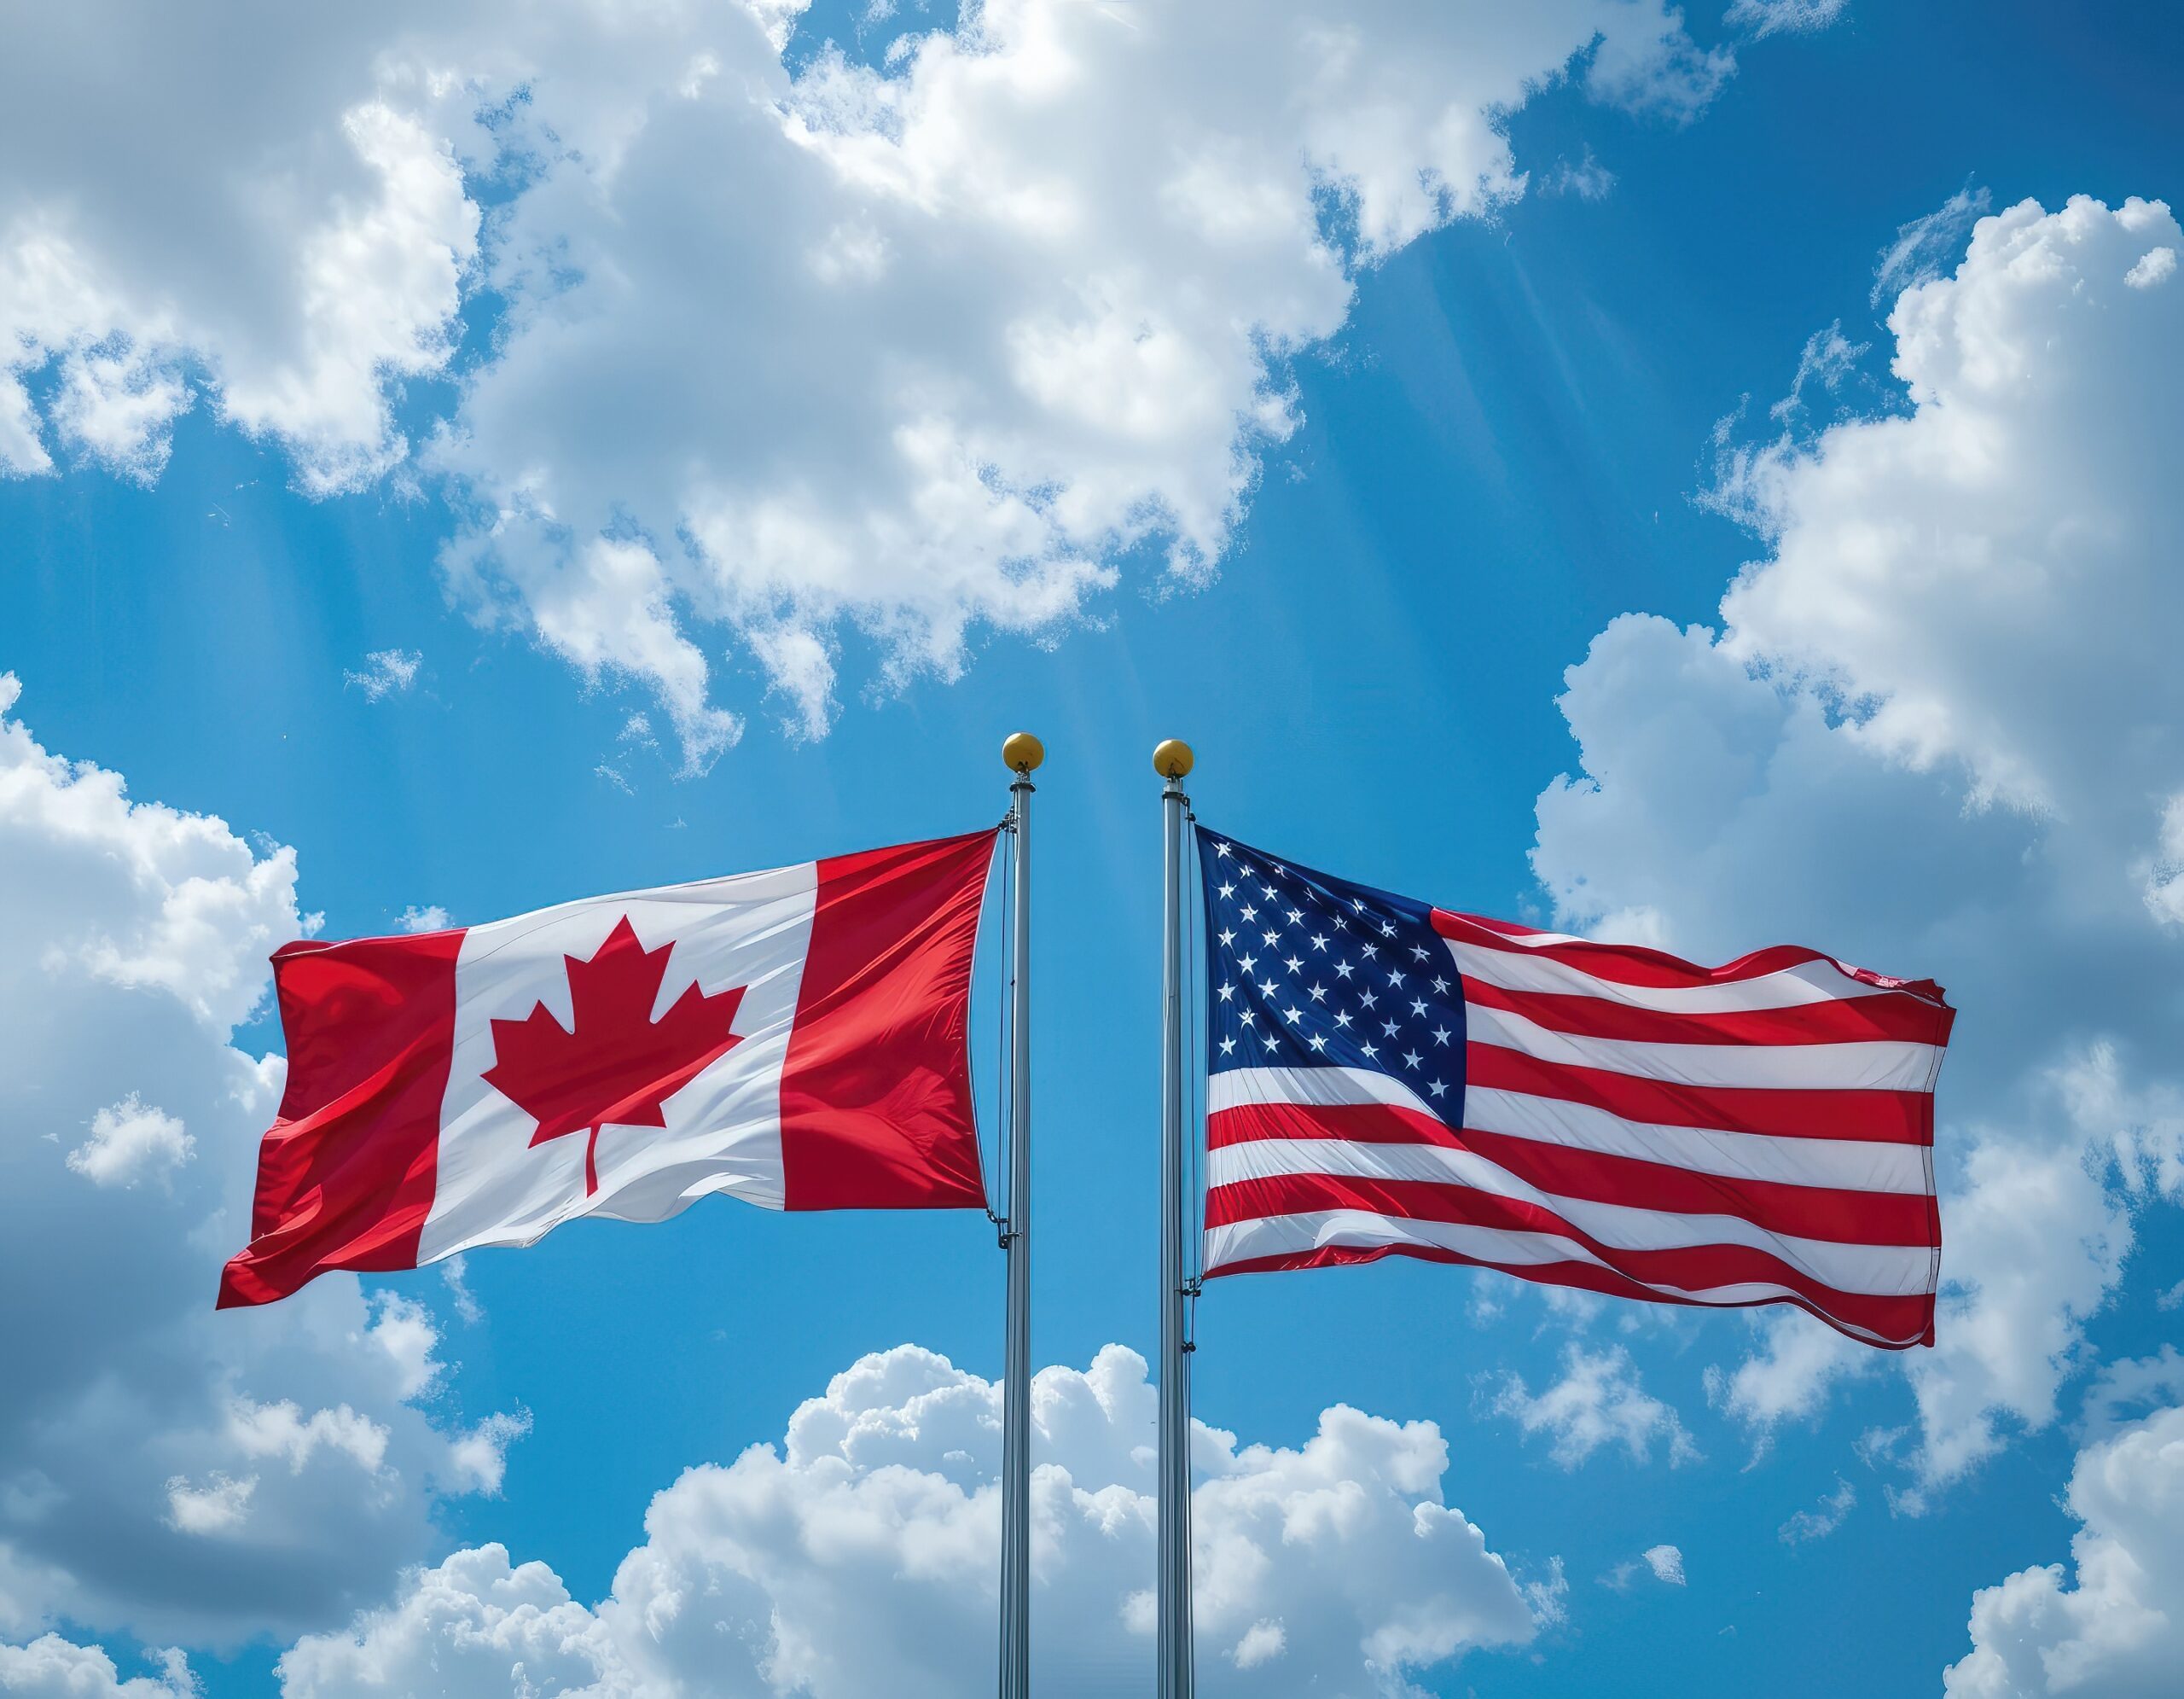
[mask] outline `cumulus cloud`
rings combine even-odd
[[[351,490],[389,473],[436,480],[462,516],[445,568],[478,614],[528,632],[589,676],[634,678],[659,698],[694,771],[735,741],[743,718],[712,701],[721,639],[755,660],[783,723],[817,736],[837,709],[845,629],[878,658],[878,686],[960,669],[975,629],[1043,632],[1068,621],[1138,553],[1195,582],[1219,561],[1268,450],[1299,422],[1287,362],[1340,330],[1360,272],[1450,219],[1491,214],[1526,188],[1505,122],[1537,89],[1571,78],[1596,99],[1688,119],[1734,69],[1730,49],[1697,49],[1666,0],[1560,0],[1525,9],[1383,0],[1341,6],[991,0],[950,28],[902,35],[878,68],[827,50],[783,56],[802,5],[398,4],[325,20],[263,7],[234,43],[111,3],[44,9],[0,73],[0,146],[25,163],[0,195],[0,468],[44,474],[71,455],[149,479],[166,460],[176,419],[200,397],[219,418],[286,447],[307,491]],[[1826,9],[1803,0],[1755,9],[1757,34]],[[459,362],[466,304],[491,328]],[[1606,180],[1589,162],[1563,184],[1588,193]]]
[[[436,1328],[418,1305],[365,1296],[352,1277],[334,1277],[266,1311],[213,1313],[218,1263],[247,1234],[257,1138],[271,1118],[283,1068],[234,1047],[232,1033],[261,1003],[268,951],[305,930],[289,850],[256,852],[218,818],[131,800],[118,774],[48,753],[13,713],[20,684],[0,674],[0,1021],[9,1035],[10,1067],[0,1074],[0,1154],[11,1196],[8,1231],[0,1236],[0,1289],[39,1295],[11,1309],[10,1370],[0,1379],[0,1634],[21,1640],[61,1616],[89,1630],[200,1643],[322,1623],[375,1597],[433,1544],[432,1494],[490,1485],[462,1428],[436,1426],[415,1403],[437,1385]],[[74,1655],[38,1640],[0,1650],[13,1668],[43,1670]],[[100,1654],[75,1658],[82,1692],[101,1692]]]
[[[1969,1626],[1974,1650],[1945,1673],[1945,1691],[1954,1699],[2030,1699],[2030,1696],[2095,1693],[2123,1699],[2172,1693],[2184,1661],[2184,1407],[2163,1410],[2080,1452],[2072,1473],[2065,1506],[2082,1526],[2071,1542],[2074,1582],[2061,1562],[2027,1568],[1974,1594]]]
[[[863,1359],[796,1411],[781,1446],[754,1446],[729,1466],[694,1468],[657,1497],[606,1601],[584,1607],[547,1568],[483,1545],[412,1575],[391,1605],[361,1615],[346,1632],[303,1638],[280,1661],[287,1699],[351,1699],[415,1692],[502,1693],[519,1665],[531,1690],[617,1696],[694,1690],[755,1695],[954,1696],[991,1656],[998,1529],[998,1388],[928,1352],[908,1346]],[[1212,1694],[1387,1689],[1478,1648],[1525,1644],[1559,1597],[1559,1572],[1522,1588],[1478,1529],[1441,1498],[1448,1447],[1431,1423],[1396,1423],[1337,1405],[1300,1447],[1248,1444],[1202,1425],[1194,1432],[1197,1617],[1203,1685]],[[1035,1651],[1039,1690],[1063,1696],[1123,1691],[1139,1683],[1151,1659],[1154,1395],[1136,1353],[1109,1346],[1083,1370],[1049,1367],[1034,1382]]]
[[[0,1644],[0,1690],[21,1699],[198,1699],[202,1691],[180,1650],[167,1649],[153,1655],[150,1661],[160,1673],[155,1676],[124,1677],[113,1660],[99,1646],[79,1646],[54,1634],[45,1634],[21,1647]]]
[[[320,20],[260,7],[232,37],[100,7],[48,9],[20,20],[0,84],[0,147],[17,163],[0,195],[0,468],[32,474],[53,470],[57,451],[148,478],[165,463],[173,424],[200,384],[222,420],[288,448],[303,486],[318,492],[357,487],[400,460],[406,443],[393,418],[400,382],[445,370],[465,277],[477,259],[479,215],[448,139],[373,60],[399,38],[398,19]],[[43,407],[32,393],[58,375]]]
[[[1584,765],[1540,797],[1534,864],[1565,926],[1646,928],[1682,954],[1719,961],[1773,940],[1807,941],[1879,969],[1941,977],[1964,1011],[1940,1095],[1944,1290],[1937,1347],[1895,1359],[1917,1398],[1920,1438],[1897,1509],[1915,1511],[2020,1428],[2053,1422],[2061,1385],[2084,1361],[2084,1324],[2121,1277],[2140,1207],[2179,1193],[2184,1118],[2171,1029],[2177,941],[2162,911],[2169,799],[2184,787],[2184,677],[2170,653],[2184,608],[2173,551],[2184,508],[2162,446],[2184,435],[2184,400],[2164,375],[2184,358],[2184,294],[2127,281],[2144,255],[2179,238],[2167,207],[2136,199],[2113,208],[2080,197],[2054,213],[2028,202],[1978,222],[1960,265],[1904,288],[1890,316],[1900,405],[1728,457],[1722,498],[1768,545],[1728,590],[1718,631],[1629,615],[1600,633],[1561,698]],[[1816,1413],[1833,1383],[1883,1364],[1794,1315],[1759,1321],[1760,1351],[1710,1382],[1716,1400],[1759,1430]]]
[[[93,1118],[87,1139],[67,1155],[67,1167],[99,1186],[133,1186],[148,1178],[164,1180],[191,1156],[195,1143],[179,1120],[143,1103],[132,1093],[120,1102],[99,1110]]]
[[[169,1526],[183,1533],[210,1535],[225,1533],[238,1528],[247,1517],[249,1503],[258,1484],[255,1475],[236,1480],[216,1470],[203,1486],[193,1486],[182,1476],[171,1477],[167,1485],[168,1510],[166,1518]]]
[[[1562,1377],[1535,1396],[1521,1376],[1505,1374],[1489,1400],[1490,1412],[1513,1419],[1526,1436],[1544,1435],[1552,1439],[1551,1454],[1564,1468],[1576,1468],[1604,1446],[1620,1445],[1633,1462],[1647,1462],[1657,1442],[1664,1446],[1671,1466],[1697,1460],[1699,1454],[1675,1409],[1646,1392],[1627,1349],[1617,1345],[1594,1353],[1573,1342],[1564,1349]]]

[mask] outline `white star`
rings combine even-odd
[[[1275,900],[1278,893],[1275,888],[1270,885],[1263,885],[1262,888],[1266,899],[1270,902]]]
[[[1287,911],[1288,922],[1292,925],[1299,923],[1303,918],[1301,911],[1292,908]]]
[[[1263,1042],[1265,1049],[1271,1052],[1278,1049],[1278,1041],[1275,1034],[1269,1033],[1264,1036]]]
[[[1276,876],[1286,876],[1288,870],[1284,864],[1277,863],[1273,865],[1273,870]]]
[[[1218,941],[1225,947],[1232,944],[1236,935],[1234,930],[1225,928],[1218,936]]]
[[[1278,941],[1278,931],[1269,929],[1263,933],[1263,941],[1270,947],[1275,945]]]
[[[1427,1012],[1427,1006],[1422,999],[1414,999],[1409,1006],[1414,1015],[1422,1016]]]
[[[1311,1048],[1317,1052],[1323,1052],[1326,1047],[1326,1039],[1324,1035],[1316,1033],[1311,1035],[1309,1041]]]
[[[1235,988],[1233,983],[1224,982],[1218,989],[1218,996],[1223,1002],[1231,1001]]]
[[[1433,987],[1438,994],[1445,995],[1449,988],[1448,981],[1443,978],[1437,976],[1432,982]]]
[[[1406,1051],[1403,1055],[1403,1059],[1407,1065],[1414,1068],[1418,1067],[1422,1058],[1415,1051]]]
[[[1327,946],[1328,940],[1324,934],[1314,934],[1310,940],[1313,947],[1318,950],[1324,951]]]
[[[1241,908],[1240,912],[1241,918],[1246,921],[1255,919],[1257,910],[1253,905],[1247,904]]]
[[[1339,1010],[1334,1016],[1336,1027],[1345,1030],[1350,1024],[1352,1017],[1346,1012]]]
[[[1232,852],[1231,846],[1225,842],[1218,842],[1216,847],[1217,857],[1223,858],[1229,858]]]
[[[1254,870],[1249,865],[1240,863],[1236,870],[1237,876],[1247,880],[1253,876]]]
[[[1236,887],[1232,882],[1224,882],[1218,889],[1218,895],[1225,900],[1232,898]]]
[[[1362,1046],[1362,1054],[1368,1060],[1376,1058],[1378,1054],[1377,1048],[1368,1043]]]
[[[1429,1091],[1436,1098],[1444,1096],[1448,1088],[1441,1080],[1436,1079],[1429,1084]]]
[[[1278,994],[1279,986],[1270,980],[1260,983],[1258,988],[1261,995],[1270,1001]]]
[[[1284,965],[1293,974],[1298,973],[1301,969],[1301,959],[1294,956],[1285,959]]]
[[[1248,1026],[1255,1024],[1255,1016],[1252,1011],[1247,1009],[1241,1013],[1240,1019],[1243,1024]]]
[[[1413,946],[1411,951],[1414,959],[1421,962],[1426,960],[1428,953],[1423,946]]]
[[[1301,1020],[1301,1010],[1293,1005],[1285,1012],[1285,1018],[1292,1025],[1296,1024]]]
[[[1248,976],[1256,967],[1256,957],[1247,955],[1240,958],[1239,965]]]
[[[1391,923],[1384,921],[1380,927],[1380,934],[1384,937],[1391,937],[1395,935],[1396,928]]]
[[[1435,1030],[1432,1035],[1437,1044],[1446,1045],[1451,1035],[1444,1027]]]
[[[1361,899],[1353,899],[1351,905],[1353,912],[1361,913],[1364,911],[1365,905]]]
[[[1385,1035],[1391,1037],[1395,1036],[1398,1030],[1398,1023],[1392,1021],[1382,1022],[1382,1030]]]
[[[1225,1056],[1233,1053],[1237,1041],[1233,1038],[1225,1038],[1221,1040],[1220,1047],[1222,1054]]]
[[[1404,975],[1399,970],[1391,970],[1389,975],[1389,982],[1391,986],[1399,987],[1404,984]]]
[[[1347,918],[1340,916],[1335,916],[1333,922],[1338,930],[1347,930]]]
[[[1323,986],[1316,984],[1310,989],[1309,996],[1316,1002],[1324,1001],[1326,992]]]
[[[1362,954],[1368,959],[1377,958],[1377,946],[1368,943],[1362,946]]]
[[[1345,961],[1340,961],[1336,965],[1334,969],[1339,977],[1345,979],[1350,978],[1353,970],[1350,964]]]
[[[1362,1007],[1368,1009],[1375,1007],[1377,1003],[1376,994],[1368,991],[1361,999]]]

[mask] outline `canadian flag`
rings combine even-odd
[[[322,1271],[410,1269],[482,1246],[526,1244],[580,1214],[656,1222],[717,1191],[776,1209],[984,1207],[967,1051],[968,1000],[979,916],[996,834],[985,832],[571,904],[490,924],[405,936],[287,945],[272,959],[289,1064],[284,1100],[261,1148],[250,1246],[225,1266],[218,1306],[263,1304],[293,1292]]]

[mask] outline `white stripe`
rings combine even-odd
[[[1670,1013],[1695,1015],[1777,1009],[1872,996],[1902,994],[1848,977],[1829,962],[1809,962],[1754,978],[1692,986],[1634,986],[1596,976],[1556,958],[1515,954],[1451,939],[1443,939],[1461,975],[1510,991],[1591,996],[1632,1006]]]
[[[1604,1154],[1631,1157],[1711,1175],[1833,1189],[1923,1195],[1929,1191],[1926,1152],[1922,1147],[1884,1142],[1790,1138],[1630,1121],[1593,1106],[1496,1089],[1472,1087],[1467,1093],[1462,1120],[1467,1127]]]
[[[780,1114],[780,1079],[796,1014],[816,905],[817,864],[806,864],[572,903],[466,930],[456,964],[451,1068],[443,1097],[433,1199],[418,1243],[421,1265],[478,1247],[531,1244],[559,1223],[586,1213],[636,1221],[661,1221],[715,1190],[779,1209],[786,1195]],[[587,1134],[572,1134],[533,1147],[537,1120],[484,1078],[499,1054],[495,1020],[521,1021],[542,1003],[566,1032],[577,1028],[569,959],[588,963],[624,918],[648,951],[672,946],[650,1013],[655,1020],[694,985],[706,994],[742,986],[732,1029],[740,1041],[664,1103],[660,1128],[608,1126],[596,1140],[597,1191],[585,1184]]]
[[[1544,932],[1519,934],[1503,933],[1499,929],[1448,911],[1451,919],[1501,940],[1511,946],[1525,950],[1536,950],[1554,946],[1584,945],[1596,942],[1576,935]]]
[[[1211,1276],[1235,1263],[1333,1247],[1361,1248],[1388,1244],[1438,1248],[1514,1268],[1571,1262],[1607,1266],[1585,1248],[1561,1236],[1457,1224],[1393,1219],[1364,1211],[1335,1210],[1259,1219],[1210,1229],[1205,1235],[1204,1269]],[[1711,1304],[1733,1304],[1789,1299],[1813,1301],[1792,1289],[1770,1283],[1739,1283],[1717,1287],[1686,1289],[1661,1283],[1633,1282],[1651,1290]],[[1838,1319],[1838,1324],[1862,1337],[1879,1341],[1885,1337]],[[1913,1295],[1924,1295],[1929,1289],[1923,1282]]]
[[[1470,1041],[1499,1045],[1554,1065],[1601,1069],[1649,1079],[1698,1086],[1822,1090],[1875,1089],[1921,1091],[1928,1088],[1938,1058],[1935,1046],[1891,1040],[1767,1046],[1663,1043],[1583,1037],[1555,1031],[1511,1012],[1473,1004],[1466,1006]]]
[[[1923,1195],[1930,1190],[1924,1149],[1883,1142],[1790,1138],[1635,1122],[1589,1105],[1490,1088],[1468,1086],[1462,1103],[1462,1123],[1478,1130],[1670,1165],[1703,1173],[1810,1186]],[[1331,1068],[1257,1068],[1223,1071],[1208,1079],[1207,1113],[1262,1105],[1296,1105],[1309,1108],[1379,1103],[1447,1120],[1399,1079],[1369,1070]]]
[[[1819,1283],[1841,1291],[1897,1296],[1926,1290],[1933,1260],[1931,1247],[1840,1243],[1770,1231],[1738,1216],[1674,1213],[1570,1197],[1542,1190],[1472,1151],[1425,1145],[1365,1144],[1331,1139],[1260,1140],[1217,1148],[1206,1153],[1208,1188],[1287,1175],[1326,1175],[1359,1178],[1439,1184],[1542,1207],[1612,1250],[1650,1251],[1734,1244],[1772,1254]]]
[[[1292,1104],[1317,1107],[1380,1103],[1439,1118],[1421,1097],[1396,1077],[1369,1069],[1329,1066],[1308,1068],[1245,1068],[1213,1073],[1208,1079],[1206,1107],[1208,1114],[1257,1104]]]

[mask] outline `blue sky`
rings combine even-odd
[[[1145,8],[1153,49],[1065,31],[1078,102],[986,102],[979,55],[1030,52],[1000,35],[890,55],[953,20],[815,9],[787,38],[789,73],[741,21],[621,22],[507,44],[490,9],[452,26],[272,31],[211,104],[156,86],[196,63],[124,55],[93,8],[12,58],[62,67],[111,142],[73,165],[0,167],[0,325],[47,465],[0,435],[0,666],[20,680],[10,716],[44,749],[224,825],[171,829],[12,748],[1,1164],[67,1235],[8,1262],[10,1328],[33,1343],[24,1391],[0,1404],[0,1692],[97,1647],[154,1688],[154,1649],[182,1646],[206,1692],[410,1690],[340,1655],[378,1630],[421,1658],[444,1630],[415,1610],[416,1568],[494,1541],[549,1568],[611,1639],[619,1568],[655,1494],[757,1444],[864,1354],[914,1343],[990,1377],[999,1366],[1002,1261],[974,1216],[786,1218],[711,1201],[671,1224],[582,1223],[464,1268],[475,1320],[439,1271],[331,1283],[287,1323],[220,1317],[215,1373],[177,1391],[211,1318],[105,1291],[105,1235],[148,1235],[173,1278],[212,1266],[264,1122],[234,1054],[279,1050],[262,957],[306,913],[326,936],[390,930],[406,910],[483,920],[571,897],[972,829],[1007,805],[1000,740],[1035,730],[1050,751],[1039,778],[1035,1045],[1039,1362],[1083,1369],[1154,1334],[1159,784],[1148,755],[1180,736],[1201,818],[1302,861],[1455,907],[1659,940],[1704,960],[1791,939],[1950,986],[1963,1012],[1941,1093],[1944,1347],[1920,1365],[1843,1352],[1801,1318],[1636,1312],[1448,1269],[1391,1265],[1217,1285],[1200,1306],[1196,1414],[1244,1444],[1295,1448],[1333,1406],[1429,1423],[1448,1444],[1438,1490],[1531,1591],[1400,1666],[1426,1694],[2153,1692],[2184,1624],[2131,1615],[2069,1567],[2109,1541],[2152,1578],[2184,1574],[2184,1549],[2130,1520],[2179,1491],[2184,709],[2173,672],[2183,27],[2155,8],[1697,7],[1612,78],[1615,4],[1521,23],[1370,8],[1356,86],[1298,96],[1240,37],[1233,60]],[[1217,136],[1235,169],[1292,187],[1303,157],[1332,258],[1161,234],[1106,125]],[[1399,1692],[1309,1539],[1283,1548],[1286,1652],[1240,1668],[1230,1643],[1201,1646],[1211,1691]],[[923,382],[1029,504],[1002,544],[886,458],[923,416],[870,402],[871,374],[925,362]],[[1055,1691],[1141,1691],[1118,1592],[1056,1573],[1034,1625],[1045,1644],[1103,1649]],[[421,149],[325,273],[303,230],[367,201],[344,112],[394,112]],[[334,1445],[250,1450],[234,1405],[351,1411],[392,1436],[360,1478]],[[992,232],[919,115],[1025,162],[1030,235]],[[874,294],[828,321],[753,256],[817,230]],[[878,1644],[913,1610],[885,1568],[817,1565],[804,1584]],[[1486,112],[1456,162],[1499,189],[1406,210],[1443,103]],[[113,1184],[63,1157],[133,1100],[179,1120]],[[848,144],[868,132],[912,150],[938,198],[894,224]],[[1112,305],[1141,352],[1073,368],[1066,337],[1040,344],[1059,302]],[[544,1691],[799,1691],[674,1686],[703,1662],[548,1676]],[[668,562],[658,594],[619,578],[570,599],[585,551],[642,544]],[[184,1492],[260,1481],[201,1541],[221,1546],[195,1576]],[[513,1691],[509,1655],[450,1656],[419,1692]],[[494,1412],[525,1412],[468,1492],[445,1450]],[[154,203],[264,173],[262,201],[201,223]],[[73,1422],[148,1461],[108,1478],[52,1438]],[[845,143],[792,156],[746,138],[781,119],[770,101]],[[385,67],[410,53],[468,79],[439,93]],[[192,875],[240,893],[180,928]],[[1038,223],[1040,193],[1089,209],[1063,236]],[[308,1584],[253,1591],[253,1563],[293,1562]],[[1378,102],[1398,113],[1362,143],[1336,121]],[[78,1290],[60,1323],[29,1271]]]

